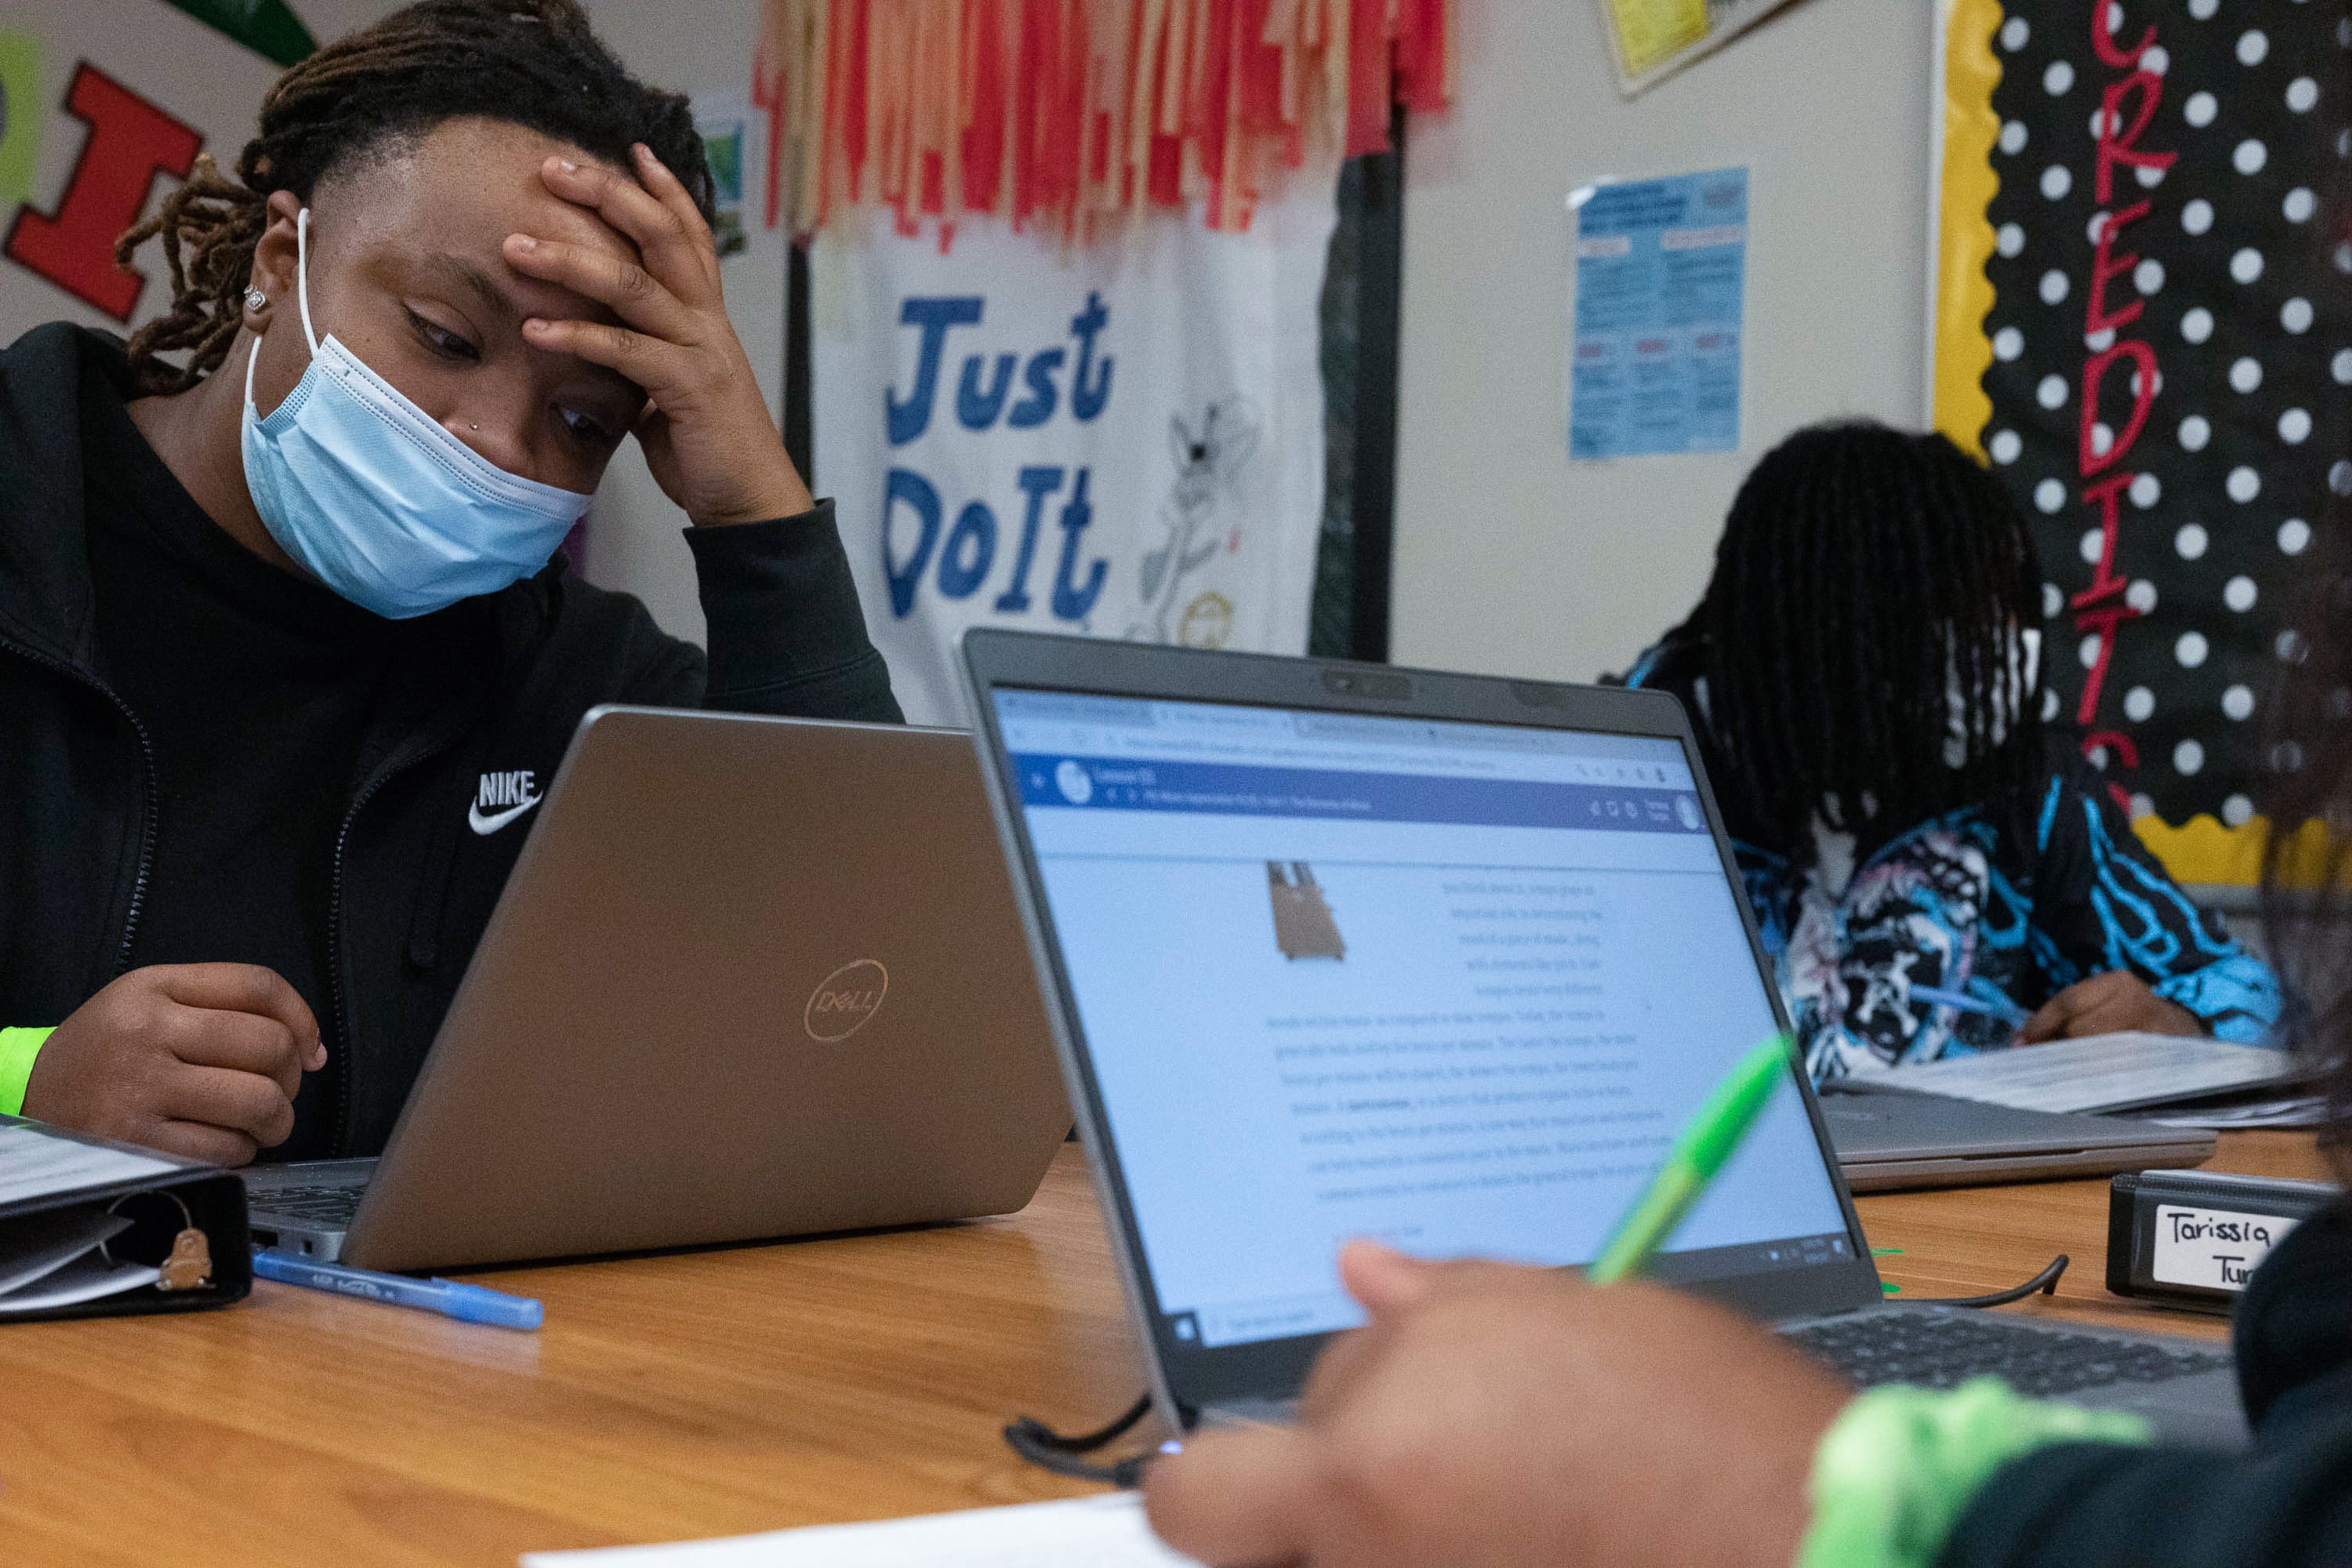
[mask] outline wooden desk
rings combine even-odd
[[[548,1327],[530,1336],[261,1283],[244,1307],[182,1317],[0,1327],[0,1563],[83,1565],[477,1564],[509,1568],[521,1551],[685,1538],[1040,1499],[1084,1490],[1017,1463],[996,1432],[1016,1412],[1079,1428],[1117,1414],[1143,1387],[1081,1157],[1069,1149],[1028,1211],[1008,1220],[930,1230],[475,1277],[545,1300]],[[2117,1302],[2103,1293],[2105,1183],[2096,1181],[1866,1197],[1860,1208],[1887,1279],[1915,1296],[1969,1293],[2021,1281],[2063,1249],[2075,1259],[2058,1297],[2025,1311],[2216,1335],[2220,1322]],[[2228,1136],[2212,1168],[2299,1175],[2322,1173],[2308,1138],[2251,1132]]]
[[[2072,1260],[2054,1297],[2040,1297],[2006,1310],[2105,1326],[2226,1339],[2226,1321],[2209,1315],[2172,1310],[2111,1296],[2105,1288],[2109,1181],[2103,1179],[1860,1196],[1855,1204],[1873,1247],[1902,1250],[1876,1258],[1883,1279],[1902,1288],[1896,1298],[1976,1295],[2021,1283],[2063,1251]],[[2257,1131],[2222,1134],[2218,1153],[2202,1169],[2271,1176],[2334,1179],[2311,1134]]]

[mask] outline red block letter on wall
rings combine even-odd
[[[54,216],[22,208],[5,243],[5,255],[121,322],[130,321],[145,281],[144,274],[117,267],[111,254],[115,239],[139,219],[156,173],[185,177],[203,142],[202,135],[85,62],[79,66],[68,94],[67,109],[89,125],[88,139]]]

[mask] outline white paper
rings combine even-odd
[[[1891,1086],[2021,1109],[2054,1112],[2101,1112],[2185,1100],[2290,1080],[2303,1065],[2286,1052],[2200,1037],[2126,1032],[2007,1048],[1893,1070],[1885,1080]]]
[[[1198,1568],[1153,1538],[1136,1495],[1120,1493],[1078,1500],[962,1511],[860,1524],[817,1527],[688,1543],[524,1554],[521,1568]]]
[[[2219,1105],[2198,1105],[2147,1113],[2144,1120],[2165,1126],[2214,1131],[2321,1126],[2330,1119],[2328,1101],[2325,1094],[2292,1093],[2247,1100],[2231,1100]]]
[[[30,1289],[0,1299],[0,1317],[65,1308],[151,1285],[160,1277],[156,1267],[110,1262],[101,1256],[89,1254],[54,1272]]]
[[[2293,1217],[2167,1204],[2158,1204],[2150,1273],[2158,1283],[2238,1291],[2244,1289],[2251,1274],[2268,1253],[2299,1222]]]
[[[91,1207],[73,1207],[0,1221],[0,1298],[20,1289],[50,1274],[129,1228],[129,1219]]]
[[[1609,183],[1570,198],[1578,233],[1574,267],[1575,321],[1566,374],[1570,395],[1569,456],[1577,461],[1733,450],[1738,446],[1745,273],[1749,205],[1748,170],[1737,166],[1654,179]]]
[[[184,1168],[175,1163],[81,1142],[34,1126],[0,1126],[0,1205],[169,1173]]]
[[[1790,0],[1704,0],[1705,26],[1692,32],[1675,27],[1673,18],[1684,9],[1670,0],[1599,0],[1604,26],[1610,34],[1622,95],[1630,99],[1723,46]]]

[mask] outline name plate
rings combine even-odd
[[[2117,1295],[2145,1298],[2176,1307],[2224,1314],[2232,1312],[2258,1267],[2305,1217],[2343,1199],[2343,1194],[2329,1184],[2189,1170],[2154,1170],[2116,1175],[2111,1183],[2106,1286]]]
[[[2255,1267],[2300,1222],[2292,1216],[2161,1204],[2158,1205],[2149,1273],[2157,1283],[2242,1292]]]

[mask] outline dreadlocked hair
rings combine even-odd
[[[132,335],[128,351],[139,389],[151,395],[184,392],[221,365],[237,330],[256,246],[267,225],[267,197],[286,189],[308,205],[318,184],[365,162],[398,154],[444,121],[475,116],[515,124],[571,144],[601,160],[627,168],[631,143],[643,142],[678,179],[708,218],[712,211],[712,185],[686,97],[642,85],[595,37],[577,0],[424,0],[320,49],[281,75],[262,100],[258,136],[244,148],[232,180],[206,156],[155,214],[121,237],[114,254],[124,264],[147,239],[162,237],[173,289],[170,310]],[[184,365],[162,357],[185,352]]]
[[[1877,838],[1966,805],[1989,805],[2014,826],[2037,805],[2043,763],[2038,678],[2028,679],[2018,634],[2038,619],[2039,565],[2028,526],[1993,479],[1941,435],[1906,435],[1869,422],[1803,429],[1766,456],[1742,484],[1728,516],[1709,587],[1685,629],[1701,637],[1713,748],[1735,787],[1726,792],[1734,831],[1750,841],[1810,864],[1813,821]],[[1948,693],[1957,686],[1962,746]]]

